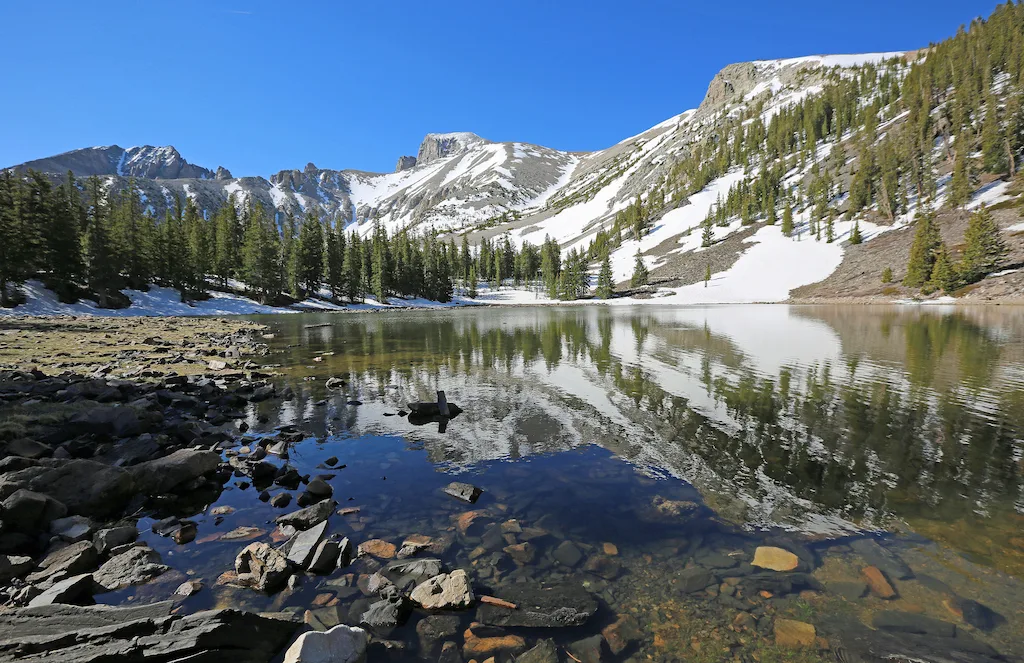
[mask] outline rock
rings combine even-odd
[[[37,596],[29,601],[28,607],[44,606],[58,603],[75,603],[91,596],[94,585],[92,574],[85,573],[65,578],[57,582]]]
[[[957,614],[968,624],[983,631],[990,631],[1000,624],[1006,621],[1004,617],[986,606],[974,600],[953,596],[950,603]]]
[[[128,663],[143,661],[231,661],[238,663],[267,663],[282,650],[297,629],[295,623],[233,610],[210,610],[183,616],[169,614],[174,603],[167,601],[161,603],[123,607],[97,606],[47,605],[9,610],[0,615],[0,651],[9,652],[22,643],[32,642],[35,652],[22,660],[55,663],[72,663],[84,661],[121,661]]]
[[[30,490],[49,496],[66,507],[66,512],[57,514],[54,518],[61,517],[69,513],[88,514],[95,517],[120,511],[136,493],[133,477],[127,470],[87,459],[42,459],[37,465],[10,473],[5,478],[9,481],[23,484]]]
[[[15,491],[0,503],[5,528],[28,532],[34,532],[39,529],[44,529],[53,521],[61,518],[68,512],[64,504],[47,495],[24,489],[20,489]]]
[[[524,565],[532,563],[534,561],[536,553],[536,548],[528,542],[507,546],[503,549],[505,553],[509,555],[517,564]]]
[[[328,523],[324,521],[309,529],[299,532],[287,544],[287,560],[301,569],[305,569],[310,563],[316,550],[326,535]]]
[[[490,519],[486,511],[480,510],[474,510],[460,514],[454,518],[456,527],[459,533],[464,536],[478,536],[485,528]]]
[[[328,519],[337,505],[337,503],[331,500],[324,500],[313,505],[288,514],[282,515],[275,519],[276,524],[290,525],[302,530],[308,529]]]
[[[57,550],[46,556],[39,564],[39,569],[27,577],[28,582],[33,583],[58,580],[92,570],[96,567],[99,556],[90,541],[80,541]]]
[[[523,583],[499,588],[498,597],[517,606],[515,610],[493,605],[483,604],[478,607],[476,617],[477,621],[487,625],[510,627],[516,626],[531,627],[554,627],[577,626],[584,624],[597,612],[598,604],[594,597],[578,583],[565,582],[546,585]]]
[[[348,567],[352,562],[356,554],[355,547],[347,537],[339,541],[339,547],[337,561],[337,568],[342,569]]]
[[[793,553],[781,548],[766,546],[761,546],[756,548],[752,565],[758,567],[780,572],[791,571],[797,568],[799,564],[799,558]]]
[[[140,420],[138,411],[131,407],[125,406],[111,406],[109,407],[93,407],[85,411],[72,415],[68,422],[69,429],[80,432],[121,438],[137,436],[146,431],[149,426]]]
[[[325,388],[330,389],[335,389],[343,387],[345,385],[345,381],[339,378],[335,377],[330,377],[325,382]]]
[[[100,555],[105,555],[112,549],[135,541],[138,535],[137,529],[133,526],[121,526],[117,527],[100,529],[95,535],[93,539],[96,548]]]
[[[291,572],[285,555],[263,542],[255,542],[250,544],[240,552],[235,561],[235,570],[238,575],[237,581],[241,584],[252,587],[261,591],[273,591],[283,585],[287,580]]]
[[[358,551],[360,555],[369,555],[385,559],[390,559],[395,557],[396,551],[396,546],[389,542],[379,539],[372,539],[361,543],[358,547]]]
[[[333,492],[333,489],[327,482],[320,478],[314,478],[306,485],[306,492],[318,499],[324,499],[332,496]]]
[[[857,600],[864,596],[868,590],[868,586],[865,582],[844,581],[832,582],[827,584],[827,590],[848,600]]]
[[[875,613],[872,619],[872,625],[876,628],[891,632],[918,634],[936,637],[951,638],[956,637],[956,628],[954,624],[918,614],[896,611],[884,610]]]
[[[210,370],[215,371],[220,371],[226,369],[228,366],[228,362],[221,360],[211,360],[207,362],[207,366]]]
[[[63,539],[70,542],[75,542],[83,540],[90,537],[94,529],[94,524],[90,519],[84,516],[75,515],[56,519],[50,523],[50,533]]]
[[[222,541],[243,541],[257,538],[265,534],[265,530],[257,527],[247,526],[241,526],[223,534],[218,539]]]
[[[869,565],[877,567],[889,577],[898,580],[906,580],[914,577],[913,571],[893,553],[880,545],[874,539],[864,538],[849,542],[850,547],[866,561]]]
[[[882,599],[891,599],[896,597],[896,592],[880,570],[873,566],[868,566],[861,569],[861,574],[873,594]]]
[[[615,622],[605,627],[601,632],[611,651],[615,656],[618,656],[624,651],[633,644],[639,641],[643,637],[638,623],[632,616],[622,616]]]
[[[310,572],[321,574],[329,574],[337,568],[338,555],[340,547],[339,542],[335,541],[326,540],[320,542],[315,551],[308,566]]]
[[[369,638],[367,632],[360,628],[340,624],[324,632],[315,631],[303,633],[287,650],[284,657],[284,663],[363,663],[366,659],[366,651]]]
[[[569,644],[567,648],[574,658],[581,663],[599,663],[603,660],[604,640],[602,635],[596,635],[576,641]]]
[[[558,652],[553,640],[549,639],[542,639],[531,649],[515,658],[515,663],[559,663]]]
[[[174,591],[174,595],[177,596],[187,597],[199,592],[203,587],[203,582],[196,580],[187,580],[179,585]]]
[[[12,441],[7,445],[6,450],[7,455],[33,459],[37,459],[51,455],[52,451],[50,447],[31,439],[24,438],[20,438]]]
[[[169,492],[181,485],[215,471],[220,463],[220,455],[214,452],[189,449],[180,449],[167,456],[133,466],[130,470],[138,490],[150,495]]]
[[[609,557],[601,555],[595,555],[588,560],[584,567],[584,571],[595,574],[608,580],[614,580],[621,573],[621,566],[619,562]]]
[[[479,637],[470,629],[465,631],[464,638],[463,656],[468,659],[483,660],[502,654],[514,656],[526,650],[525,640],[521,636],[513,635],[505,635],[489,637]]]
[[[145,546],[134,546],[122,553],[112,557],[99,568],[94,575],[95,583],[107,591],[111,591],[134,585],[143,584],[169,570],[168,566],[162,565],[159,553]]]
[[[191,521],[181,521],[180,526],[172,532],[171,537],[177,545],[183,545],[194,540],[197,534],[197,524]]]
[[[360,618],[361,623],[373,629],[387,629],[401,625],[407,616],[408,609],[403,599],[399,597],[394,600],[387,599],[378,601],[370,605]]]
[[[691,593],[703,590],[717,581],[711,571],[700,567],[691,567],[682,570],[676,575],[679,585],[680,590],[686,593]]]
[[[275,495],[270,499],[270,505],[276,508],[286,508],[291,502],[291,493],[282,492]]]
[[[316,631],[326,631],[340,624],[346,618],[340,606],[335,605],[306,611],[303,616],[303,621]]]
[[[776,646],[795,648],[800,647],[810,647],[815,645],[816,630],[813,625],[798,621],[786,619],[776,618],[774,624],[774,631]]]
[[[456,643],[451,641],[448,641],[443,643],[438,661],[438,663],[463,663],[463,659]]]
[[[446,486],[443,490],[448,495],[465,502],[470,503],[475,503],[479,498],[483,491],[479,488],[470,484],[461,482],[452,482]]]
[[[24,576],[33,568],[34,564],[32,558],[27,556],[11,555],[0,554],[0,583],[5,583],[14,578],[20,578]]]
[[[419,642],[420,657],[431,657],[437,653],[438,645],[444,640],[455,635],[458,631],[460,620],[456,615],[430,615],[419,621],[416,625],[416,631]]]
[[[434,577],[417,586],[410,595],[411,600],[428,610],[452,610],[468,608],[474,602],[474,597],[467,574],[461,568],[448,574],[442,574]]]
[[[582,557],[582,553],[576,545],[569,541],[564,541],[554,549],[552,555],[557,562],[565,566],[572,567],[579,563]]]

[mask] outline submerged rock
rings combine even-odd
[[[816,630],[814,626],[810,624],[793,620],[777,618],[774,623],[774,633],[776,645],[783,647],[809,647],[815,645],[816,634]]]
[[[451,482],[442,490],[448,495],[465,502],[470,503],[475,503],[479,498],[483,491],[479,488],[470,484],[462,482]]]
[[[287,580],[291,572],[287,558],[282,553],[263,542],[255,542],[243,549],[235,559],[235,570],[238,575],[237,580],[240,584],[252,587],[261,591],[273,591],[283,585]]]
[[[761,546],[756,548],[752,565],[758,567],[780,572],[791,571],[797,568],[800,562],[799,558],[793,553],[778,547],[766,546]]]
[[[474,602],[474,597],[467,574],[461,568],[449,574],[442,574],[434,577],[417,586],[411,593],[410,598],[422,607],[429,610],[460,609],[469,607]]]
[[[337,505],[333,500],[323,500],[313,505],[288,514],[280,516],[275,519],[276,523],[284,525],[290,525],[302,530],[308,529],[328,519]]]
[[[531,627],[556,627],[579,626],[585,623],[596,613],[598,606],[596,599],[579,584],[565,582],[548,585],[530,584],[518,584],[497,589],[498,598],[517,605],[516,609],[487,604],[481,604],[477,610],[477,621],[487,625],[510,627],[514,626]]]

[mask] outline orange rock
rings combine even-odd
[[[614,544],[606,541],[603,545],[603,551],[605,555],[612,556],[618,555],[618,547]]]
[[[389,542],[379,539],[371,539],[360,544],[358,548],[360,554],[366,554],[385,559],[390,559],[394,557],[396,553],[396,546]]]
[[[661,648],[665,647],[666,643],[664,637],[660,634],[655,634],[653,641],[654,646],[657,648]]]
[[[215,586],[223,586],[237,581],[238,575],[235,571],[226,571],[220,575],[215,582]]]
[[[360,513],[360,507],[347,507],[340,509],[337,513],[342,516],[346,516]]]
[[[756,548],[754,557],[752,564],[758,567],[765,568],[776,571],[793,571],[799,564],[799,558],[793,553],[781,548],[766,546],[761,546]]]
[[[317,595],[312,602],[312,606],[313,605],[320,607],[327,605],[333,597],[333,594],[329,593],[323,593]]]
[[[953,615],[959,619],[963,619],[963,614],[961,609],[953,602],[948,598],[942,600],[943,606]]]
[[[813,625],[793,620],[783,619],[777,618],[774,623],[774,630],[776,645],[784,647],[804,647],[813,646],[816,641],[816,630]]]
[[[890,599],[895,598],[896,592],[884,575],[877,567],[871,566],[866,566],[861,571],[861,575],[867,583],[872,593],[878,597],[884,599]]]
[[[762,590],[758,593],[762,598],[769,599],[773,597],[774,596],[772,592],[766,590]]]
[[[526,650],[526,642],[521,636],[509,635],[493,637],[477,637],[468,628],[464,634],[465,642],[463,649],[463,657],[468,658],[485,659],[505,652],[514,656]]]
[[[618,620],[603,629],[601,633],[613,654],[617,656],[630,646],[634,642],[638,641],[642,636],[639,626],[635,619],[630,616],[626,615],[618,618]]]
[[[456,526],[461,535],[465,535],[476,520],[482,517],[486,516],[486,512],[482,510],[474,510],[472,511],[464,512],[456,517]]]

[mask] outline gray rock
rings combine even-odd
[[[86,459],[42,459],[35,465],[5,475],[7,481],[25,485],[28,489],[48,496],[67,507],[67,512],[100,516],[119,511],[135,494],[135,485],[132,476],[127,470]],[[60,513],[57,517],[62,517],[67,513]]]
[[[91,596],[94,585],[92,575],[87,573],[68,577],[57,582],[29,602],[29,607],[35,607],[49,605],[56,603],[74,603]]]
[[[162,565],[159,553],[145,546],[132,546],[127,550],[112,557],[99,568],[94,575],[94,579],[97,585],[107,591],[112,591],[126,587],[145,583],[169,570],[168,566]]]
[[[553,640],[549,639],[542,639],[531,649],[521,654],[515,659],[515,663],[559,663],[558,652]]]
[[[35,459],[45,457],[52,454],[51,448],[37,441],[25,438],[21,438],[11,441],[6,448],[6,453],[11,456],[16,456],[26,458]]]
[[[220,455],[214,452],[190,449],[180,449],[165,457],[139,464],[130,468],[131,473],[135,481],[137,490],[151,495],[168,492],[181,485],[215,471],[220,463]]]
[[[276,508],[285,508],[291,503],[291,494],[286,492],[275,494],[270,500],[270,505]]]
[[[0,583],[6,582],[16,577],[20,578],[26,575],[33,568],[34,563],[31,557],[25,556],[0,554]]]
[[[326,520],[311,528],[300,532],[288,542],[286,556],[288,561],[300,568],[304,569],[308,567],[316,550],[325,537],[328,524]]]
[[[313,505],[288,514],[282,515],[275,519],[276,523],[284,525],[290,525],[302,530],[308,529],[328,519],[337,505],[333,500],[324,500]]]
[[[140,418],[138,410],[127,406],[109,406],[107,407],[94,407],[74,415],[69,419],[69,425],[73,430],[98,435],[105,435],[118,438],[136,436],[148,431],[149,424]]]
[[[456,615],[430,615],[419,621],[416,625],[416,631],[418,638],[421,657],[430,657],[437,653],[438,645],[444,640],[457,634],[459,630],[460,620]]]
[[[121,663],[142,663],[146,661],[230,661],[237,663],[267,663],[281,651],[295,632],[297,625],[293,622],[268,618],[235,610],[210,610],[183,616],[169,614],[174,603],[168,602],[127,607],[47,605],[9,610],[0,615],[0,651],[7,653],[31,641],[34,652],[18,659],[28,662],[63,663],[80,663],[84,661],[117,661]]]
[[[0,505],[4,526],[16,530],[32,532],[38,529],[47,527],[51,522],[64,516],[67,512],[65,505],[49,496],[44,494],[24,489],[18,489],[8,496]]]
[[[400,597],[394,600],[381,600],[374,603],[363,613],[360,619],[361,623],[373,629],[387,629],[401,625],[407,616],[408,608]]]
[[[289,647],[284,656],[284,663],[363,663],[366,659],[366,652],[369,636],[362,628],[338,625],[329,630],[322,632],[313,631],[304,633]]]
[[[827,590],[848,600],[858,600],[867,593],[868,587],[866,583],[858,581],[847,582],[845,581],[830,582],[826,586]]]
[[[956,628],[954,624],[918,614],[898,611],[885,610],[875,613],[872,619],[872,625],[876,628],[892,632],[908,633],[926,635],[935,637],[952,638],[956,636]]]
[[[94,569],[98,560],[98,554],[90,541],[80,541],[59,549],[47,555],[39,564],[39,569],[26,577],[29,583],[53,582]]]
[[[417,161],[416,157],[405,155],[399,157],[395,170],[395,172],[400,172],[415,167]]]
[[[93,522],[87,517],[75,515],[57,519],[50,523],[50,533],[63,539],[70,542],[75,542],[83,540],[91,536],[95,527]]]
[[[528,627],[556,627],[579,626],[585,623],[596,613],[598,606],[596,599],[585,589],[577,583],[566,582],[544,585],[523,583],[494,589],[497,597],[517,605],[515,610],[487,604],[479,605],[475,620],[486,625],[509,627],[517,626]]]
[[[675,576],[679,582],[679,589],[686,593],[691,593],[702,590],[714,583],[715,579],[714,575],[708,570],[701,567],[691,567],[681,571]]]
[[[434,577],[422,583],[415,588],[410,595],[411,600],[425,609],[432,610],[452,610],[468,608],[474,602],[474,597],[469,579],[464,570],[458,569],[448,574],[442,574]]]
[[[308,566],[308,570],[314,573],[323,574],[328,574],[337,568],[338,555],[340,547],[338,542],[326,540],[320,542],[316,549]]]
[[[572,567],[579,563],[582,557],[582,553],[576,545],[569,541],[564,541],[553,551],[552,555],[556,561],[565,566]]]
[[[599,634],[570,643],[567,648],[574,658],[582,663],[600,663],[604,659],[603,655],[604,651],[604,638]]]
[[[325,481],[319,477],[311,480],[306,487],[306,492],[318,499],[324,499],[333,495],[333,488]]]
[[[469,503],[475,503],[479,498],[483,491],[477,487],[467,483],[461,482],[452,482],[443,489],[445,493],[462,501]]]
[[[282,586],[287,580],[291,572],[287,558],[282,553],[263,542],[253,542],[240,552],[235,561],[235,567],[239,583],[263,591],[273,591]]]
[[[443,643],[438,661],[438,663],[463,663],[464,659],[458,646],[455,642],[448,641]]]
[[[410,589],[428,579],[441,574],[443,565],[439,559],[431,558],[404,560],[390,562],[382,571],[384,575],[398,586],[404,589]]]
[[[356,549],[353,543],[346,537],[339,542],[339,547],[337,561],[337,568],[342,569],[348,567],[352,562],[356,555]]]
[[[93,540],[96,548],[100,555],[104,555],[111,551],[112,549],[135,541],[138,536],[138,530],[133,526],[118,526],[120,527],[106,528],[102,529],[97,532]]]
[[[913,571],[896,555],[882,546],[873,539],[869,538],[862,538],[849,543],[850,547],[866,561],[871,565],[875,566],[884,572],[888,577],[901,580],[909,579],[914,577]]]

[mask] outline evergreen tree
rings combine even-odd
[[[709,215],[702,224],[702,247],[706,248],[712,246],[714,237],[712,218]]]
[[[940,241],[936,253],[935,261],[928,285],[934,290],[939,290],[946,293],[950,293],[956,288],[957,282],[957,274],[949,257],[945,243]]]
[[[48,287],[53,289],[59,300],[65,303],[72,303],[78,300],[78,284],[82,278],[83,270],[81,251],[81,230],[83,223],[84,209],[81,203],[80,194],[72,174],[69,170],[63,187],[58,191],[53,204],[53,216],[45,237],[46,250],[45,265],[49,272]]]
[[[859,226],[859,220],[854,222],[854,225],[849,238],[849,243],[853,245],[857,245],[861,244],[863,240],[861,232]]]
[[[244,230],[242,250],[242,278],[261,302],[266,303],[275,300],[281,292],[282,280],[281,258],[282,260],[281,240],[275,224],[265,211],[261,203],[257,201],[252,208]]]
[[[357,233],[353,232],[347,245],[342,270],[345,278],[344,289],[349,302],[353,303],[361,300],[362,288],[362,276],[361,272],[362,262],[362,251],[360,245],[360,239]]]
[[[835,208],[829,208],[826,225],[826,239],[828,243],[832,243],[835,238],[835,220],[836,212]]]
[[[787,202],[783,212],[781,229],[784,236],[788,237],[792,235],[794,227],[794,217],[793,208],[791,204]]]
[[[234,194],[231,194],[226,202],[218,211],[215,216],[213,263],[212,271],[220,279],[222,287],[227,287],[229,279],[235,275],[240,265],[240,248],[242,236],[242,232],[235,202]]]
[[[331,297],[335,300],[340,299],[345,288],[345,281],[344,264],[347,248],[341,220],[337,218],[334,230],[326,229],[326,259],[327,283],[331,293]]]
[[[647,286],[649,283],[649,274],[648,269],[639,250],[638,250],[635,257],[635,261],[634,270],[631,279],[631,286],[634,288],[639,288]]]
[[[933,214],[929,212],[919,213],[915,222],[916,228],[914,240],[910,252],[906,275],[903,282],[907,287],[920,288],[930,279],[935,260],[935,254],[940,242],[939,231]]]
[[[541,252],[541,270],[548,295],[553,299],[558,297],[558,287],[561,270],[561,259],[560,250],[557,241],[546,236]]]
[[[882,272],[881,279],[882,283],[887,284],[893,282],[893,273],[891,267],[886,266]]]
[[[300,229],[296,249],[296,275],[298,283],[306,296],[315,296],[323,280],[324,266],[324,248],[323,225],[321,221],[311,210],[305,216]]]
[[[100,308],[109,308],[118,301],[118,272],[108,226],[107,206],[101,188],[100,180],[96,176],[89,178],[88,187],[90,200],[87,216],[87,226],[83,242],[87,288],[96,294]]]
[[[965,244],[958,270],[963,281],[968,284],[976,282],[997,269],[1008,251],[1000,229],[989,210],[983,206],[978,211],[971,215],[964,238]]]
[[[969,132],[965,129],[958,137],[956,143],[956,152],[953,173],[949,186],[949,193],[948,197],[949,203],[952,207],[962,207],[970,201],[971,195],[970,169],[969,162],[970,139]]]
[[[20,193],[19,184],[10,170],[0,172],[0,306],[7,307],[18,302],[19,298],[13,290],[24,280],[27,271],[24,264],[24,245],[26,241],[17,203]]]
[[[711,269],[710,262],[706,263],[706,268],[704,278],[704,284],[705,288],[708,287],[712,274]]]
[[[468,282],[468,296],[470,299],[474,299],[478,296],[477,287],[477,273],[475,264],[471,264],[469,269]]]
[[[213,254],[213,250],[208,224],[198,209],[193,198],[187,197],[185,203],[183,225],[187,240],[188,254],[186,286],[189,292],[189,298],[200,296],[206,292],[206,277],[211,271]]]
[[[606,247],[603,252],[600,270],[598,277],[597,284],[596,296],[601,299],[609,299],[612,295],[614,286],[613,281],[613,277],[609,251]]]

